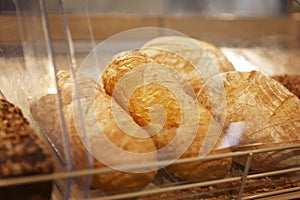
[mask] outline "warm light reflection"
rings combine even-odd
[[[47,88],[47,93],[50,94],[57,94],[57,90],[55,86],[55,81],[56,77],[54,76],[56,76],[55,67],[51,64],[49,64],[48,68],[49,72],[48,73],[50,76],[50,82],[51,86],[50,84],[49,88]]]
[[[234,66],[237,71],[244,71],[259,70],[259,67],[255,65],[252,63],[250,63],[248,59],[242,54],[243,50],[244,49],[236,49],[226,48],[222,48],[222,50],[223,52]]]
[[[48,89],[47,93],[50,94],[57,94],[57,92],[56,88],[48,88]]]
[[[246,126],[246,122],[244,121],[237,121],[239,122],[234,122],[230,123],[228,128],[225,133],[225,136],[222,141],[220,145],[219,144],[219,148],[225,148],[235,146],[239,144],[240,142],[240,137],[241,139],[243,134]]]

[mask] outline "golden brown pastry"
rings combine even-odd
[[[222,109],[224,113],[218,112],[213,113],[217,119],[219,114],[224,115],[225,125],[229,127],[226,134],[230,146],[243,145],[257,145],[266,144],[269,146],[274,142],[274,146],[286,142],[299,140],[300,136],[298,132],[300,125],[299,121],[300,107],[300,100],[283,86],[272,78],[268,77],[257,71],[249,72],[229,72],[221,74],[215,78],[222,78],[226,97],[226,107]],[[268,158],[272,157],[269,153],[265,154],[253,155],[252,169],[259,170],[273,170],[279,167],[285,167],[296,164],[295,162],[289,162],[287,157],[293,156],[295,154],[289,154],[290,151],[283,151],[276,154],[273,165]],[[220,102],[225,98],[216,89],[213,101]],[[274,164],[277,159],[282,159],[281,165]],[[205,96],[200,94],[198,98],[205,98]],[[213,78],[209,81],[214,82]],[[239,157],[234,160],[238,161]]]
[[[234,71],[234,67],[233,66],[221,51],[219,48],[209,43],[201,41],[186,37],[174,36],[165,36],[161,37],[155,38],[146,43],[140,50],[142,52],[146,54],[155,60],[161,63],[174,69],[181,75],[184,80],[189,82],[195,93],[196,94],[205,87],[205,80],[221,72]]]
[[[103,163],[107,163],[109,167],[116,167],[144,164],[155,162],[157,161],[156,149],[152,140],[145,131],[142,139],[134,136],[128,135],[119,128],[120,124],[117,124],[112,113],[111,102],[111,98],[103,94],[97,95],[93,105],[87,100],[82,101],[83,107],[88,109],[85,112],[85,121],[87,125],[87,131],[89,134],[90,146],[94,151],[94,166],[98,168],[108,166]],[[140,170],[136,170],[131,173],[119,171],[107,174],[93,176],[92,185],[95,187],[107,192],[123,191],[131,189],[141,189],[150,183],[156,174],[156,170],[151,169],[148,171]],[[64,108],[67,114],[68,112],[66,119],[68,119],[68,129],[70,132],[71,144],[76,145],[76,151],[81,152],[85,151],[84,145],[78,145],[81,141],[76,132],[78,128],[73,122],[79,120],[79,116],[75,117],[68,116],[68,114],[72,113],[72,105],[70,104]],[[73,156],[75,157],[74,161],[78,166],[83,160],[77,156],[78,161],[75,156],[78,153],[74,152]],[[149,156],[143,156],[142,153],[150,153]],[[129,155],[140,154],[138,158]],[[99,133],[100,128],[104,135],[103,137]],[[108,141],[104,140],[107,136]],[[116,103],[115,106],[119,106]],[[141,128],[139,131],[143,131]]]
[[[163,113],[158,114],[151,110],[152,106],[157,105],[161,106],[166,113],[164,127],[176,127],[180,125],[182,112],[181,111],[181,106],[180,102],[177,98],[176,94],[175,94],[168,88],[159,84],[151,83],[144,86],[141,86],[135,90],[130,98],[129,103],[129,112],[130,114],[140,126],[147,126],[151,123],[151,119],[159,119],[164,122]],[[157,116],[151,117],[150,111],[151,112]],[[156,112],[159,112],[158,108]]]
[[[118,103],[124,107],[137,123],[150,133],[158,149],[158,156],[160,160],[175,160],[181,158],[196,157],[203,155],[216,153],[219,144],[222,139],[222,130],[218,123],[212,118],[208,110],[203,107],[199,107],[197,101],[186,92],[186,86],[178,81],[178,73],[168,66],[156,64],[143,65],[143,63],[136,64],[134,59],[127,59],[127,65],[132,67],[126,73],[122,74],[123,65],[119,65],[119,62],[113,60],[104,71],[116,71],[113,73],[105,73],[106,78],[102,79],[104,86],[111,83],[105,80],[113,80],[121,86],[115,88],[113,97],[117,99]],[[191,180],[199,180],[219,178],[227,175],[231,165],[231,159],[224,159],[212,161],[187,163],[189,164],[170,165],[166,168],[180,178]],[[212,167],[216,169],[207,174],[207,170]],[[128,57],[133,58],[130,54],[126,53]],[[114,76],[109,79],[108,76]]]
[[[112,59],[112,60],[105,69],[102,75],[102,82],[105,83],[104,86],[105,91],[108,95],[112,96],[115,88],[117,84],[121,77],[123,77],[125,73],[126,73],[134,68],[142,66],[148,64],[156,64],[157,62],[149,57],[143,53],[136,51],[125,51],[115,55]]]
[[[222,130],[220,126],[212,117],[208,110],[204,107],[200,107],[200,118],[196,134],[189,146],[183,153],[179,158],[196,158],[200,156],[227,153],[232,152],[227,148],[220,148],[219,144],[220,145],[224,137]],[[181,164],[171,164],[165,168],[172,173],[177,177],[187,180],[207,180],[221,178],[225,177],[228,173],[231,167],[232,158],[225,158],[223,159],[219,159],[206,161],[202,161],[192,162]],[[173,128],[169,129],[165,128],[159,133],[153,137],[155,143],[158,148],[168,145],[170,149],[176,153],[179,145],[175,143],[170,145],[170,144],[175,134],[178,134],[178,128]],[[188,142],[185,134],[178,140],[181,142]]]
[[[156,169],[145,169],[135,170],[131,172],[127,171],[120,171],[121,166],[152,163],[157,161],[156,148],[152,140],[145,131],[138,127],[130,118],[125,111],[123,111],[117,103],[113,103],[110,97],[105,95],[103,91],[96,82],[89,78],[82,75],[77,75],[78,85],[79,91],[81,96],[80,101],[82,112],[82,116],[79,115],[78,104],[78,100],[72,99],[72,92],[74,89],[74,83],[69,72],[58,71],[58,80],[62,97],[64,115],[66,123],[70,146],[70,151],[72,158],[72,163],[76,169],[80,169],[87,168],[89,156],[92,157],[93,167],[98,168],[108,167],[116,169],[113,172],[104,174],[94,175],[92,181],[92,186],[97,188],[105,192],[120,192],[133,189],[141,189],[152,181],[156,173]],[[56,94],[48,94],[31,103],[31,109],[34,118],[40,126],[45,128],[48,132],[48,135],[59,135],[61,126],[59,122],[58,113],[56,106]],[[122,116],[117,122],[113,112]],[[123,130],[131,130],[136,132],[129,133],[133,135],[126,134]],[[85,129],[82,128],[82,120],[85,125]],[[84,129],[88,135],[84,137]],[[58,141],[55,143],[62,143],[62,141]],[[129,123],[134,124],[129,127]],[[131,156],[141,154],[141,156]],[[146,152],[148,155],[143,156]],[[139,128],[131,129],[133,127]]]
[[[277,151],[273,151],[256,154],[252,156],[251,169],[258,171],[270,171],[275,170],[295,167],[299,167],[300,163],[299,161],[300,157],[300,148],[293,148],[289,149]],[[232,147],[232,151],[240,151],[260,149],[266,148],[279,147],[283,147],[293,145],[299,145],[299,140],[297,141],[291,141],[272,143],[258,143],[253,145],[239,146]],[[245,165],[247,157],[245,156],[234,157],[234,161],[240,164]],[[286,127],[278,126],[271,129],[267,132],[277,132],[274,129],[278,128],[281,129]],[[296,126],[289,124],[291,125],[285,124],[289,127],[293,127],[300,128],[300,121],[298,121]],[[295,130],[287,129],[286,132],[293,131]],[[266,131],[260,133],[265,135]]]
[[[223,73],[215,77],[222,79],[226,97],[226,106],[225,110],[226,124],[234,122],[265,119],[261,121],[263,122],[269,121],[273,124],[295,119],[299,118],[299,113],[300,109],[299,104],[299,99],[278,82],[271,78],[257,71],[245,72],[240,72],[235,71],[231,72]],[[219,93],[216,89],[214,99],[219,102],[223,99],[222,93]],[[205,98],[201,93],[197,98]],[[208,81],[210,82],[214,82],[214,77]]]
[[[177,73],[169,67],[158,64],[146,55],[136,51],[127,51],[119,54],[113,59],[105,69],[102,77],[102,81],[107,94],[112,95],[115,100],[128,112],[139,125],[145,127],[152,123],[152,128],[161,126],[161,121],[165,121],[163,126],[166,127],[179,126],[181,119],[181,107],[188,106],[189,102],[194,100],[186,94],[187,89],[188,88],[178,82]],[[152,119],[156,119],[157,123],[151,122],[151,113],[154,115]],[[179,99],[184,100],[187,103],[183,106]],[[160,107],[151,107],[155,104],[162,106]],[[191,107],[187,107],[186,109],[192,109]],[[112,92],[112,87],[114,91]]]

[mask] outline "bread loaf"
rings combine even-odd
[[[250,146],[260,144],[260,148],[265,144],[270,147],[273,142],[275,146],[281,143],[290,142],[297,142],[300,138],[298,131],[299,127],[300,100],[283,86],[272,78],[268,77],[257,71],[249,72],[229,72],[221,74],[217,78],[222,78],[226,96],[226,108],[224,109],[225,121],[225,125],[229,127],[226,134],[230,146],[246,145]],[[259,171],[262,170],[273,170],[279,167],[286,167],[297,164],[294,158],[290,160],[290,156],[297,156],[289,150],[275,153],[271,153],[257,154],[253,155],[252,169]],[[215,91],[214,101],[218,102],[222,97],[218,91]],[[270,158],[281,161],[281,165],[271,164]],[[215,80],[212,79],[207,84],[213,84]],[[235,161],[240,162],[241,158],[236,158]],[[197,98],[203,98],[201,94]],[[212,113],[218,115],[221,113]],[[247,150],[247,147],[242,148]]]
[[[218,47],[206,42],[200,41],[186,37],[172,36],[161,37],[155,38],[147,43],[139,50],[160,63],[170,67],[174,69],[181,75],[184,80],[189,82],[196,95],[200,90],[205,90],[205,81],[209,78],[217,74],[222,72],[233,71],[234,67],[225,56]]]
[[[37,136],[27,120],[23,115],[21,110],[6,100],[0,98],[0,174],[1,179],[24,176],[53,173],[54,169],[54,160],[47,146]],[[52,180],[39,183],[33,183],[22,185],[5,186],[0,188],[0,195],[1,199],[41,199],[45,200],[51,198],[52,184]]]
[[[192,98],[186,95],[186,91],[191,90],[178,82],[178,77],[176,72],[170,68],[159,64],[144,54],[136,51],[129,51],[127,52],[123,52],[116,56],[106,67],[102,76],[102,81],[107,94],[112,95],[115,100],[128,112],[139,125],[145,127],[150,125],[151,121],[150,113],[154,114],[153,119],[157,119],[158,123],[156,125],[152,122],[152,127],[161,125],[160,122],[165,121],[164,126],[167,127],[177,126],[180,124],[181,116],[181,106],[178,98],[187,101],[193,101]],[[159,108],[151,106],[155,104],[159,105],[164,109],[165,113]],[[110,89],[113,88],[113,93]]]
[[[58,71],[58,76],[59,88],[62,96],[63,108],[67,127],[73,166],[77,169],[87,168],[88,158],[92,155],[93,167],[98,168],[109,167],[114,168],[113,172],[104,174],[94,175],[92,179],[92,186],[97,188],[104,192],[124,192],[124,191],[140,189],[150,183],[155,176],[156,170],[152,169],[147,170],[143,169],[132,171],[133,172],[119,170],[122,165],[132,165],[145,164],[157,161],[156,150],[155,146],[152,140],[144,130],[144,134],[139,132],[140,139],[135,135],[127,135],[123,130],[119,128],[124,123],[126,127],[130,123],[134,123],[132,120],[128,122],[129,117],[125,119],[123,118],[116,122],[113,113],[113,104],[118,113],[122,112],[122,109],[117,107],[117,103],[112,103],[111,97],[106,96],[98,84],[91,79],[82,75],[77,75],[79,94],[80,92],[80,99],[73,98],[74,82],[69,72]],[[59,111],[55,108],[55,95],[49,94],[38,99],[31,104],[31,109],[35,119],[39,125],[49,131],[49,135],[60,134],[60,126],[52,127],[47,127],[51,124],[61,124],[56,122],[51,122],[54,120],[60,120],[56,117],[50,115]],[[130,157],[131,154],[145,154],[150,152],[150,156]],[[83,118],[81,118],[77,106],[80,100]],[[48,100],[52,98],[52,103],[45,105],[43,101]],[[86,137],[84,134],[81,122],[85,123]],[[43,116],[47,110],[50,111],[47,116]],[[118,150],[121,152],[118,156],[114,150]],[[119,157],[125,153],[129,156],[125,156]],[[127,113],[123,111],[122,117]],[[44,113],[41,114],[42,109]]]
[[[110,67],[106,67],[102,75],[102,82],[105,83],[104,86],[105,92],[110,96],[112,96],[115,88],[120,78],[124,76],[126,73],[134,68],[144,65],[151,64],[157,64],[157,62],[149,57],[143,53],[136,51],[124,51],[114,56],[111,61],[108,65]]]
[[[106,82],[106,80],[114,80],[117,84],[121,84],[119,88],[115,88],[116,96],[112,96],[119,100],[120,105],[123,105],[136,122],[151,134],[158,150],[158,156],[160,160],[175,160],[179,158],[184,158],[197,157],[201,155],[212,154],[217,152],[218,145],[222,138],[222,130],[217,122],[211,116],[208,110],[203,107],[198,108],[198,103],[189,95],[185,87],[186,85],[180,83],[176,71],[165,65],[154,64],[150,65],[144,65],[140,62],[138,66],[133,61],[125,63],[132,68],[122,75],[123,66],[114,60],[106,67],[105,71],[111,71],[112,67],[115,73],[105,73],[106,78],[102,79],[104,87],[112,82]],[[168,165],[167,169],[178,177],[189,180],[199,180],[219,178],[227,175],[231,165],[231,158],[211,161],[202,161],[185,164]],[[212,167],[215,169],[209,173],[206,172]]]
[[[207,109],[203,107],[200,107],[200,118],[197,131],[195,136],[192,142],[188,148],[184,152],[179,158],[196,158],[202,156],[217,154],[227,153],[232,152],[227,148],[220,148],[220,144],[224,138],[222,130],[220,126],[212,117]],[[228,173],[231,167],[232,158],[223,158],[225,159],[220,159],[205,161],[199,161],[181,164],[172,164],[166,167],[166,169],[177,177],[187,180],[208,180],[221,178],[225,177]],[[178,128],[166,129],[166,128],[155,136],[153,138],[157,146],[164,146],[170,144],[175,134],[178,134]],[[169,147],[171,149],[176,153],[178,148],[176,144]],[[184,142],[187,138],[184,134],[179,141]]]

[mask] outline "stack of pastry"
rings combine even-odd
[[[129,86],[136,86],[141,84],[131,84],[139,78],[132,79],[133,74],[140,70],[133,70],[137,68],[144,68],[149,64],[159,66],[150,68],[157,71],[160,77],[165,76],[166,83],[172,75],[177,81],[177,85],[194,100],[195,95],[199,105],[199,128],[191,145],[180,157],[196,157],[201,155],[201,145],[205,145],[206,153],[212,153],[217,149],[229,151],[227,147],[234,151],[246,150],[260,148],[296,144],[299,139],[297,131],[300,125],[299,120],[300,103],[298,98],[279,83],[257,71],[245,72],[235,71],[233,66],[217,47],[209,43],[188,38],[171,36],[156,38],[148,42],[138,51],[124,52],[114,58],[104,71],[102,78],[106,93],[112,95],[133,118],[139,125],[150,129],[151,135],[154,128],[156,135],[152,136],[158,150],[171,142],[182,120],[182,109],[174,99],[179,99],[185,95],[177,95],[178,89],[170,87],[171,92],[167,92],[165,82],[160,82],[160,86],[148,83],[142,87],[137,87],[134,92],[127,93]],[[299,150],[285,151],[257,154],[253,156],[251,168],[258,171],[272,170],[292,166],[299,164],[298,159]],[[207,178],[200,172],[201,168],[194,167],[197,175],[193,175],[193,170],[179,167],[183,165],[171,165],[166,168],[181,177],[190,179],[194,177],[196,179]],[[151,105],[162,105],[166,113],[164,125],[161,130],[155,129],[155,117],[151,120]],[[226,173],[226,166],[230,165],[230,160],[225,165],[223,160],[218,160],[211,166],[223,166],[223,177]],[[140,73],[144,80],[154,79],[149,70]],[[246,157],[235,157],[234,161],[244,165]],[[213,134],[207,127],[219,126]],[[145,58],[138,62],[132,63],[136,56]],[[214,145],[205,139],[213,138]],[[212,169],[210,173],[219,173]],[[120,83],[120,87],[115,86]]]
[[[179,178],[189,180],[207,180],[225,177],[230,170],[232,159],[226,158],[177,164],[175,161],[181,158],[198,158],[202,156],[276,145],[294,144],[299,138],[297,131],[300,125],[298,116],[300,109],[300,100],[276,81],[256,71],[248,72],[237,72],[219,48],[209,43],[188,38],[171,36],[155,38],[144,45],[140,50],[122,52],[114,57],[106,67],[102,75],[103,89],[90,78],[80,74],[76,74],[76,83],[71,73],[61,71],[57,73],[59,88],[70,145],[73,165],[83,169],[90,155],[93,159],[93,166],[98,168],[107,167],[115,168],[118,164],[125,165],[149,164],[159,161],[170,161],[165,165],[161,166]],[[157,169],[153,169],[131,172],[117,169],[112,172],[93,176],[92,186],[96,187],[105,192],[124,191],[131,189],[141,189],[153,180]],[[34,100],[31,105],[33,116],[40,126],[53,138],[60,133],[61,123],[57,117],[60,110],[53,108],[56,103],[56,94],[47,94]],[[297,152],[292,152],[287,150],[276,153],[269,153],[254,155],[251,167],[255,170],[270,170],[298,164]],[[151,155],[134,159],[125,157],[118,159],[115,151],[111,149],[111,144],[117,148],[133,154]],[[245,164],[245,157],[233,159],[240,164]],[[74,96],[75,88],[78,94]],[[59,141],[57,145],[63,145]]]
[[[231,152],[228,148],[220,149],[218,148],[222,141],[226,139],[221,126],[212,116],[209,111],[202,105],[199,106],[195,95],[206,87],[205,80],[221,72],[235,69],[218,48],[208,43],[197,41],[189,38],[177,37],[161,37],[148,42],[138,51],[131,51],[123,52],[115,56],[103,72],[102,80],[106,93],[114,98],[132,117],[134,121],[148,131],[158,150],[159,159],[164,160],[175,160],[181,158],[196,158],[204,155]],[[165,168],[177,177],[189,180],[204,180],[221,178],[226,176],[231,166],[231,158],[206,161],[200,161],[183,164],[171,164]],[[201,70],[194,66],[197,61],[197,65],[203,65]]]
[[[115,168],[112,172],[104,174],[93,175],[91,187],[97,188],[104,192],[128,191],[129,190],[142,188],[151,182],[156,173],[156,169],[138,169],[133,171],[117,170],[117,167],[121,167],[129,165],[134,165],[157,162],[156,149],[151,138],[137,138],[133,136],[125,134],[119,127],[113,117],[111,98],[105,94],[100,86],[90,78],[83,75],[76,75],[77,84],[75,85],[73,77],[70,72],[62,71],[58,71],[57,75],[61,97],[65,122],[67,130],[69,146],[65,146],[71,154],[73,169],[84,169],[89,167],[88,162],[95,168]],[[57,109],[56,94],[47,94],[32,101],[31,106],[31,111],[34,118],[38,123],[45,130],[47,135],[56,145],[63,146],[63,139],[57,140],[57,138],[61,138],[61,122],[59,117],[59,110]],[[148,153],[151,154],[138,160],[134,157],[122,157],[115,152],[115,149],[126,152],[130,155]],[[80,99],[76,101],[75,87],[77,88],[80,95]],[[85,183],[85,179],[80,179],[78,184]],[[139,135],[143,135],[142,129],[138,129]],[[128,123],[125,118],[123,120],[124,125]],[[77,106],[79,101],[81,110]],[[84,129],[82,123],[86,123]],[[78,113],[82,111],[82,115]],[[58,150],[63,152],[63,149]]]

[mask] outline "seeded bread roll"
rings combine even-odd
[[[23,115],[21,110],[9,102],[0,98],[0,177],[1,179],[24,176],[53,173],[54,169],[54,160],[49,150],[43,142],[37,136],[30,126],[28,121]],[[0,187],[0,195],[1,199],[51,199],[52,181],[47,181],[45,182],[22,185]]]
[[[175,160],[182,158],[198,157],[200,155],[212,154],[217,152],[218,145],[222,138],[222,130],[217,122],[213,120],[208,110],[203,107],[199,107],[197,102],[188,94],[186,86],[178,81],[178,73],[171,68],[165,65],[153,64],[149,65],[137,64],[133,60],[124,58],[127,64],[132,67],[126,73],[122,73],[123,65],[119,65],[119,62],[113,60],[105,69],[106,72],[111,71],[111,67],[116,73],[105,73],[106,78],[102,78],[104,88],[108,88],[105,86],[112,83],[105,81],[112,80],[121,86],[115,88],[113,97],[119,100],[118,103],[124,107],[137,123],[145,129],[152,137],[158,150],[158,155],[160,160]],[[231,166],[231,159],[226,159],[203,162],[195,162],[187,164],[171,165],[166,168],[181,178],[191,180],[204,180],[217,178],[226,176]],[[214,170],[207,174],[207,169],[213,166]],[[126,54],[131,58],[131,54]],[[223,151],[228,152],[229,150]]]
[[[201,90],[207,90],[205,84],[205,80],[217,74],[222,72],[233,71],[235,70],[233,66],[219,48],[209,43],[201,41],[186,37],[172,36],[161,37],[155,38],[146,43],[140,50],[142,52],[146,54],[153,59],[167,66],[171,67],[177,71],[191,86],[196,94]]]
[[[156,148],[152,140],[145,131],[139,128],[137,135],[132,131],[128,136],[123,130],[133,130],[127,127],[131,123],[136,126],[129,116],[126,118],[127,113],[120,108],[117,103],[113,103],[111,98],[105,94],[98,84],[91,79],[82,75],[77,74],[78,88],[81,96],[80,101],[82,111],[82,117],[80,117],[78,107],[78,100],[73,99],[74,82],[69,72],[58,71],[58,80],[62,97],[64,116],[66,121],[73,166],[77,169],[83,169],[88,167],[89,155],[92,159],[94,168],[103,168],[105,167],[114,168],[113,172],[93,176],[92,181],[92,186],[104,192],[122,192],[130,190],[137,190],[141,189],[152,181],[156,173],[156,169],[145,169],[135,170],[131,172],[127,171],[120,171],[118,167],[122,166],[131,165],[145,164],[157,161]],[[40,126],[51,132],[47,132],[50,135],[60,134],[60,126],[54,127],[48,127],[49,124],[61,124],[53,121],[59,119],[55,117],[58,111],[55,107],[56,101],[55,102],[56,95],[48,94],[38,99],[30,105],[34,117]],[[131,157],[128,155],[137,154],[142,154],[149,153],[149,156]],[[117,114],[122,114],[117,122],[113,113],[115,108]],[[87,134],[84,138],[81,122],[85,124],[85,130]],[[52,111],[45,117],[45,110]],[[44,113],[41,113],[42,106]],[[53,117],[50,115],[56,112]],[[43,104],[48,100],[48,104]],[[53,103],[49,104],[50,99]]]
[[[300,118],[300,100],[283,86],[272,78],[268,77],[257,71],[249,72],[229,72],[221,74],[216,78],[222,78],[226,97],[226,106],[224,110],[225,124],[228,128],[226,134],[229,142],[228,146],[234,146],[247,145],[243,149],[257,148],[267,146],[276,146],[284,144],[287,142],[298,143],[300,138],[298,131],[300,126],[299,120]],[[260,154],[253,154],[252,169],[259,171],[273,170],[298,164],[297,159],[289,159],[293,156],[300,158],[289,150],[285,151]],[[224,98],[219,91],[215,90],[214,101],[218,102]],[[234,161],[244,164],[237,156]],[[212,77],[211,84],[215,83]],[[201,94],[197,98],[203,98]],[[223,113],[212,113],[218,115]],[[280,164],[275,163],[280,161]]]

